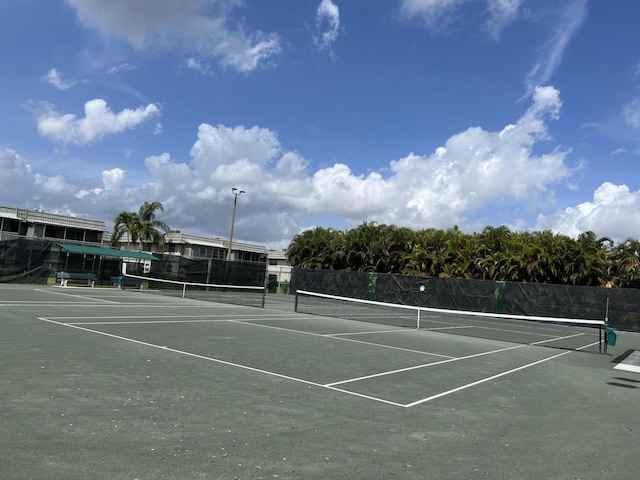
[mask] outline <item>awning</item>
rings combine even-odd
[[[143,252],[139,252],[108,248],[97,247],[82,245],[59,243],[59,247],[70,253],[88,254],[93,255],[106,256],[123,258],[131,258],[147,260],[161,260],[150,253]]]

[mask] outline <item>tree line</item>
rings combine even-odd
[[[356,228],[344,231],[319,227],[302,232],[294,237],[286,252],[292,266],[301,268],[364,271],[410,275],[575,285],[625,287],[640,279],[640,241],[632,238],[617,244],[608,237],[599,237],[592,231],[585,232],[574,238],[549,231],[513,231],[505,226],[487,226],[480,232],[469,234],[462,232],[457,226],[446,230],[430,228],[416,231],[398,226],[365,222]]]

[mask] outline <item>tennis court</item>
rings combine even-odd
[[[617,344],[605,354],[597,353],[588,334],[569,348],[554,348],[550,332],[540,341],[525,343],[451,334],[438,318],[419,329],[295,312],[293,296],[267,295],[265,309],[107,288],[0,285],[2,377],[0,394],[2,466],[3,478],[14,479],[369,479],[396,478],[419,479],[565,479],[636,478],[640,467],[640,373],[635,369],[616,369],[620,361],[640,348],[640,334],[618,332]]]

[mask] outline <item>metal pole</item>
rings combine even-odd
[[[604,322],[605,320],[604,328],[606,329],[607,325],[608,325],[609,307],[609,297],[607,297],[606,302],[605,317]],[[608,332],[604,329],[604,347],[603,345],[604,354],[607,354]]]
[[[242,190],[239,190],[233,186],[232,191],[233,196],[234,194],[234,200],[233,207],[231,224],[227,254],[226,258],[226,262],[230,262],[231,258],[232,243],[233,239],[234,228],[237,203],[238,196],[246,192]]]

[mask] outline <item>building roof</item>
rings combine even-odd
[[[102,232],[106,231],[106,226],[105,222],[64,215],[55,214],[44,212],[40,210],[30,210],[8,207],[4,206],[0,206],[0,217],[28,222],[78,228],[89,230],[96,230]]]
[[[147,260],[160,260],[156,257],[149,253],[106,248],[97,247],[82,245],[60,243],[59,246],[64,250],[70,253],[76,253],[116,257],[133,258]]]
[[[227,249],[229,244],[228,240],[212,237],[206,237],[182,233],[177,231],[173,231],[165,235],[165,244],[175,243],[182,244],[188,244],[198,246],[209,246]],[[234,240],[231,248],[235,251],[241,251],[264,254],[266,253],[266,247],[264,246],[240,242]]]

